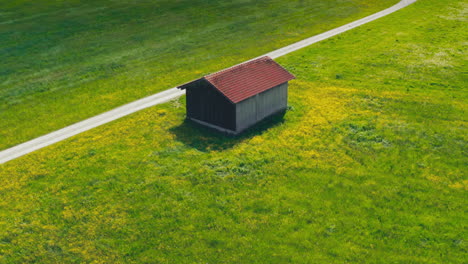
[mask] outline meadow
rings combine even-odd
[[[467,155],[466,25],[468,5],[465,0],[420,0],[411,6],[376,21],[276,60],[298,77],[290,85],[289,109],[284,116],[271,119],[238,138],[225,137],[186,122],[183,98],[139,112],[4,164],[0,168],[0,263],[327,263],[467,263]]]
[[[203,75],[244,61],[302,39],[325,31],[391,6],[398,0],[367,1],[363,0],[299,0],[295,1],[275,0],[228,0],[212,1],[208,0],[152,1],[119,1],[107,0],[81,1],[75,0],[59,1],[39,0],[35,1],[13,0],[0,0],[0,96],[0,149],[4,149],[93,116],[118,106],[189,81]]]

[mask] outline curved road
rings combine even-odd
[[[172,88],[162,92],[143,98],[90,118],[53,132],[2,151],[0,153],[0,164],[1,164],[37,150],[68,138],[101,125],[138,111],[170,100],[178,97],[184,94],[185,92],[176,88]],[[323,33],[306,39],[263,55],[261,56],[268,56],[274,59],[305,47],[362,25],[392,13],[409,5],[418,0],[402,0],[397,4],[389,8],[369,16]]]

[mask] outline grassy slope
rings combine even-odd
[[[274,0],[227,0],[215,1],[205,0],[157,1],[117,1],[106,0],[88,1],[22,1],[0,0],[0,97],[0,149],[6,148],[97,114],[120,105],[188,81],[203,74],[224,68],[307,37],[335,27],[385,8],[398,0],[367,1],[363,0],[304,0],[296,1]]]
[[[238,139],[220,137],[184,123],[183,99],[143,111],[3,165],[0,174],[0,262],[106,261],[110,262],[211,263],[230,262],[247,263],[463,263],[466,259],[466,200],[467,196],[466,121],[467,100],[465,67],[466,59],[466,0],[423,0],[390,16],[278,60],[299,77],[290,86],[290,109],[283,120],[276,120]]]

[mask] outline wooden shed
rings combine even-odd
[[[288,81],[293,80],[294,76],[269,57],[262,57],[203,77],[180,86],[177,88],[186,90],[186,113],[188,119],[203,125],[231,134],[237,134],[254,125],[265,118],[286,110],[287,106]]]

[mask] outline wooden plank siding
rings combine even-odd
[[[186,90],[186,104],[187,118],[194,119],[220,127],[229,130],[235,131],[235,105],[233,104],[219,92],[209,83],[201,79],[195,83],[191,84],[191,88]]]
[[[253,96],[240,102],[236,105],[236,131],[241,131],[256,123],[257,119],[257,101],[256,99],[257,95]]]
[[[271,115],[287,109],[287,99],[288,83],[284,83],[274,87],[247,99],[236,104],[236,132],[238,133],[246,129],[262,120]]]

